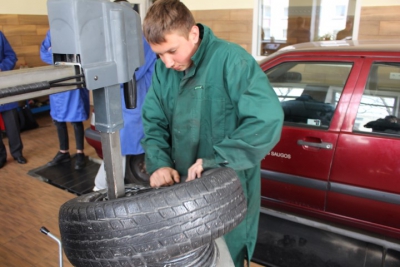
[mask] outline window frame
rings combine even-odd
[[[262,25],[261,21],[262,15],[262,0],[253,0],[253,17],[252,40],[251,55],[257,60],[261,60],[267,56],[261,54],[261,48],[262,38],[261,31]],[[354,20],[353,25],[353,32],[352,39],[357,41],[358,35],[360,22],[361,6],[361,0],[355,0]]]

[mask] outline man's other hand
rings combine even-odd
[[[150,177],[150,185],[151,187],[156,188],[164,186],[169,186],[180,182],[180,178],[179,174],[176,170],[169,167],[162,167],[154,172]]]
[[[203,168],[203,160],[201,159],[197,159],[195,163],[188,169],[188,176],[185,182],[190,181],[201,177],[201,173],[202,173],[204,169]]]

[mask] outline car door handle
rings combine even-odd
[[[304,140],[299,140],[298,139],[297,144],[303,146],[307,146],[319,148],[326,149],[333,149],[333,144],[331,143],[323,142],[319,143],[303,141]]]

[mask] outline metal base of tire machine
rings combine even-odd
[[[124,3],[112,3],[107,0],[48,0],[47,5],[52,43],[53,61],[55,65],[42,68],[31,68],[23,72],[17,71],[0,72],[0,103],[7,103],[69,90],[77,88],[70,83],[62,85],[58,84],[56,89],[48,82],[44,82],[50,73],[58,73],[58,78],[64,74],[74,79],[76,83],[92,91],[94,107],[96,111],[95,124],[96,129],[101,132],[101,138],[105,168],[107,176],[108,192],[109,200],[124,196],[125,191],[121,160],[119,132],[123,125],[120,90],[120,84],[124,84],[124,91],[127,101],[126,106],[132,108],[136,108],[136,87],[134,75],[135,70],[144,63],[140,16]],[[233,263],[223,238],[218,238],[216,242],[219,252],[218,262],[214,267],[233,267]],[[61,250],[62,246],[61,241],[44,228],[40,230],[58,242]],[[62,266],[62,252],[60,252],[60,266]]]

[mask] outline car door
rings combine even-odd
[[[400,237],[400,145],[400,124],[398,119],[400,115],[400,60],[398,55],[396,59],[387,57],[366,59],[353,95],[351,99],[349,108],[338,140],[330,178],[330,188],[327,199],[327,211],[341,216],[348,221],[358,222],[357,226],[378,229],[398,238]]]
[[[261,163],[262,183],[262,206],[267,207],[282,206],[296,208],[300,211],[309,210],[324,210],[330,170],[339,134],[339,130],[344,118],[344,113],[346,109],[362,63],[361,59],[357,57],[343,57],[339,60],[334,56],[296,57],[292,56],[279,58],[262,66],[281,102],[285,115],[284,124],[280,141]]]

